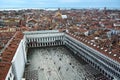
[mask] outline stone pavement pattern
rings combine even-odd
[[[100,79],[96,79],[101,77],[104,78],[104,76],[99,72],[93,68],[88,64],[84,61],[78,57],[74,57],[72,53],[73,52],[71,52],[64,47],[62,46],[58,47],[54,47],[38,48],[33,48],[29,49],[28,56],[28,61],[30,61],[30,65],[26,66],[25,72],[25,76],[27,80],[98,80]],[[107,79],[102,79],[105,80]]]

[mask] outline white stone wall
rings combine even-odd
[[[23,44],[25,44],[25,40],[23,38],[20,43],[14,56],[12,61],[13,71],[13,72],[15,76],[16,80],[21,80],[24,72],[25,64],[27,60],[26,57],[26,53],[25,49],[26,45]]]

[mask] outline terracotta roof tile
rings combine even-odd
[[[7,74],[11,65],[10,63],[2,62],[0,62],[0,80],[5,80]]]
[[[79,38],[75,36],[70,34],[71,33],[66,33],[69,35],[74,38],[75,38],[81,42],[82,42],[87,45],[100,52],[100,53],[105,55],[106,56],[107,56],[112,59],[119,62],[120,64],[120,49],[119,51],[120,48],[112,51],[111,51],[110,55],[108,51],[104,51],[108,48],[102,47],[97,48],[98,45],[96,43],[96,46],[94,46],[94,42],[93,44],[89,39],[85,38],[81,39],[77,39]],[[86,40],[90,42],[90,43],[85,42]],[[84,40],[83,41],[83,39],[84,39]],[[101,49],[102,49],[102,50],[101,51]]]
[[[13,38],[8,46],[7,48],[6,46],[6,48],[3,52],[1,56],[2,57],[2,61],[0,63],[0,80],[5,80],[6,76],[11,65],[11,62],[17,49],[18,45],[16,44],[20,44],[19,43],[23,37],[23,36],[22,32],[18,31],[17,31],[14,38]]]

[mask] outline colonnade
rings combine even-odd
[[[90,48],[84,44],[71,37],[68,35],[66,35],[65,40],[65,46],[67,47],[77,55],[79,56],[92,66],[99,71],[104,75],[110,79],[111,80],[119,80],[120,78],[120,70],[119,72],[120,68],[119,66],[118,69],[117,69],[113,67],[108,63],[112,63],[110,64],[117,66],[119,65],[120,67],[120,64],[115,62],[112,60],[107,60],[109,59],[105,56],[101,56],[101,53],[100,53],[95,50]]]
[[[37,37],[33,36],[34,37],[28,37],[26,43],[27,41],[27,45],[28,49],[30,47],[42,47],[51,46],[55,46],[64,45],[64,36],[62,35],[58,35],[54,36],[47,36],[43,37],[45,36],[41,37]]]

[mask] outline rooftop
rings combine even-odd
[[[66,33],[69,35],[74,38],[87,45],[90,47],[91,47],[96,50],[100,52],[102,54],[120,63],[120,44],[118,43],[114,45],[115,44],[110,44],[111,42],[111,40],[107,39],[101,39],[101,40],[96,38],[96,40],[94,36],[92,37],[88,37],[80,35],[76,35],[72,33]],[[99,42],[97,42],[98,39]]]
[[[23,36],[22,32],[18,31],[14,34],[14,35],[12,39],[8,45],[5,49],[1,54],[0,57],[1,57],[0,64],[0,80],[4,80],[6,76],[8,71],[9,71],[11,64],[11,62],[14,56],[18,46],[20,42],[23,37]]]
[[[16,32],[0,32],[0,54],[2,52],[7,45],[7,43],[8,45],[11,38],[12,38],[15,33]]]

